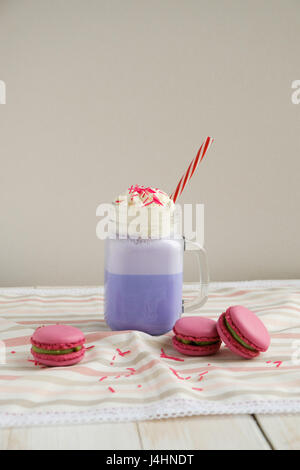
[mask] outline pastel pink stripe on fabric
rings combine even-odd
[[[114,421],[135,419],[149,419],[164,416],[182,416],[186,414],[277,412],[300,412],[300,280],[298,285],[286,285],[247,287],[242,283],[232,286],[220,285],[211,289],[207,304],[194,314],[216,319],[229,305],[236,304],[244,305],[257,313],[270,331],[272,340],[269,351],[250,361],[234,356],[224,345],[217,355],[206,357],[196,357],[182,356],[172,348],[172,332],[156,338],[136,331],[110,331],[105,322],[103,311],[103,295],[98,288],[66,289],[53,289],[30,291],[23,290],[20,295],[13,289],[0,290],[0,426],[32,424],[65,423],[91,420],[95,422],[103,420]],[[92,346],[81,363],[70,367],[42,368],[35,365],[30,353],[30,337],[36,326],[60,322],[80,327],[86,336],[88,346]],[[184,286],[184,298],[196,297],[192,287]]]

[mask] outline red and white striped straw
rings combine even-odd
[[[190,164],[187,170],[180,180],[175,190],[170,197],[175,204],[178,198],[182,193],[186,185],[193,175],[198,166],[203,159],[208,149],[212,144],[214,139],[208,136],[202,144],[195,157]]]

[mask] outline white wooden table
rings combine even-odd
[[[273,449],[282,450],[300,450],[300,414],[298,415],[252,415],[214,416],[199,416],[127,423],[115,423],[82,425],[14,428],[0,429],[0,450],[103,450],[137,450],[141,449],[152,450],[162,450],[166,449],[175,450],[269,450]]]
[[[149,450],[178,449],[221,450],[225,449],[242,450],[265,450],[276,449],[285,450],[300,449],[300,415],[288,416],[263,416],[238,415],[234,416],[204,416],[128,423],[80,425],[66,426],[15,428],[0,429],[0,450],[88,450],[95,449],[122,450],[145,449]]]

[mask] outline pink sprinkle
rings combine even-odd
[[[209,373],[207,372],[209,371],[206,371],[201,373],[200,372],[199,376],[203,376]]]
[[[136,373],[136,369],[132,368],[125,368],[130,371],[130,374],[128,374],[124,377],[126,377],[130,376]]]
[[[170,369],[176,377],[182,380],[184,380],[184,378],[179,376],[179,375],[176,370],[175,370],[171,368]]]
[[[108,387],[108,390],[112,392],[113,393],[115,393],[115,391],[112,387]]]
[[[120,375],[116,376],[115,375],[115,379],[117,379],[121,377]]]
[[[28,359],[27,361],[30,362],[34,363],[35,366],[40,366],[40,368],[47,368],[47,366],[42,365],[37,362],[38,361]]]
[[[159,200],[157,196],[153,195],[153,201],[157,203],[159,205],[163,206],[162,202]]]
[[[278,368],[282,365],[282,361],[275,361],[274,364],[278,364],[276,366],[276,368]]]
[[[165,358],[177,361],[184,362],[184,359],[172,356],[170,356],[165,353],[163,348],[161,348],[161,352],[160,356],[161,358]]]
[[[174,369],[170,368],[170,369],[178,379],[183,380],[188,380],[192,377],[190,376],[189,376],[185,378],[179,375],[179,373]]]
[[[17,352],[15,351],[11,351],[11,354],[15,354]]]
[[[113,361],[112,363],[111,361],[110,365],[114,365]]]
[[[123,357],[127,354],[131,352],[131,350],[126,350],[128,351],[123,352],[119,349],[117,347],[116,351],[120,354],[119,355]]]
[[[99,381],[100,382],[106,379],[107,377],[108,376],[104,376],[100,378]]]
[[[86,347],[86,351],[91,349],[95,348],[95,345],[93,345],[87,348]]]
[[[273,361],[266,361],[267,364],[269,364]]]
[[[192,387],[193,390],[199,391],[203,391],[203,389],[201,388]]]
[[[137,387],[140,388],[143,386],[139,384]]]

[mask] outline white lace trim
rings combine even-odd
[[[110,407],[100,409],[71,412],[35,412],[23,414],[21,413],[0,413],[0,427],[43,425],[74,424],[86,424],[100,422],[122,422],[172,418],[196,415],[225,414],[275,414],[300,413],[300,400],[260,401],[256,401],[234,402],[230,403],[222,402],[200,402],[192,400],[182,399],[165,399],[156,404],[146,405],[131,407],[130,406],[114,408]]]

